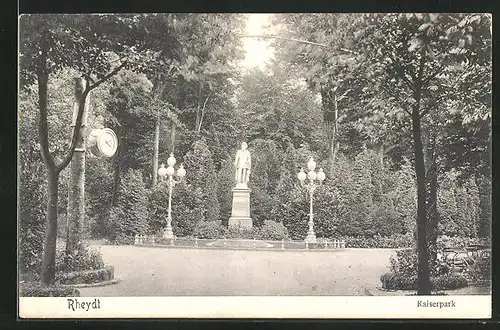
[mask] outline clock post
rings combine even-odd
[[[90,98],[90,92],[85,101],[85,106],[79,135],[77,138],[75,151],[70,164],[70,179],[68,195],[67,218],[67,227],[66,250],[69,254],[76,250],[81,239],[81,233],[85,218],[85,142],[84,137],[89,108]],[[73,118],[71,126],[74,130],[76,123],[76,117],[78,113],[80,98],[85,82],[83,78],[75,78],[75,100],[73,104]]]

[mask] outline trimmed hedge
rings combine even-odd
[[[256,239],[258,234],[258,228],[252,227],[247,227],[240,225],[232,225],[228,227],[227,234],[227,238],[230,239]]]
[[[80,284],[90,284],[108,281],[114,279],[114,266],[109,266],[104,268],[96,270],[80,271],[73,272],[67,273],[60,273],[56,274],[56,283],[61,284],[67,285]]]
[[[417,290],[417,276],[410,276],[400,273],[387,273],[382,275],[380,279],[382,283],[382,288],[389,290]],[[449,274],[433,277],[431,277],[431,288],[434,290],[450,290],[462,288],[467,286],[467,280],[462,276],[454,274]]]
[[[221,222],[215,221],[202,221],[197,224],[194,229],[194,236],[201,239],[212,239],[223,238],[226,233],[226,228],[223,227]]]
[[[20,284],[20,296],[25,297],[80,297],[80,291],[74,288],[69,287],[65,287],[58,285],[48,286],[44,286],[38,283],[29,282]]]
[[[257,239],[278,241],[288,238],[288,232],[286,228],[283,224],[274,221],[266,220],[262,226],[257,230]]]
[[[477,238],[461,237],[457,236],[453,237],[442,235],[437,238],[437,245],[438,249],[449,248],[464,248],[472,244],[482,244],[489,245],[491,244],[491,240],[487,238]]]
[[[414,240],[412,234],[407,234],[403,235],[393,235],[389,237],[385,237],[377,235],[368,238],[364,237],[339,237],[339,239],[344,239],[346,243],[346,248],[406,248],[414,246]]]

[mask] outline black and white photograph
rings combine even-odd
[[[70,317],[326,317],[491,318],[492,128],[492,14],[480,13],[88,13],[84,14],[24,14],[19,16],[18,149],[18,276],[19,316],[25,318]]]

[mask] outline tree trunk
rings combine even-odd
[[[160,125],[159,117],[157,117],[157,120],[155,125],[154,142],[153,160],[152,181],[152,185],[153,187],[157,185],[158,169],[158,163],[159,145]]]
[[[175,141],[176,127],[174,123],[172,122],[171,126],[170,137],[171,148],[170,149],[173,154],[175,150]]]
[[[53,284],[55,280],[55,261],[56,251],[57,229],[57,216],[58,194],[58,188],[59,174],[54,171],[48,170],[48,185],[47,190],[48,194],[47,211],[47,226],[43,252],[43,259],[41,273],[41,283],[45,285]]]
[[[321,94],[323,113],[323,120],[325,127],[328,140],[328,152],[329,174],[332,178],[334,174],[333,172],[335,160],[339,149],[339,144],[337,140],[338,122],[338,117],[337,100],[336,89],[329,84],[321,85]]]
[[[378,155],[380,163],[383,167],[384,163],[384,145],[385,144],[381,143],[379,148],[378,151]]]
[[[417,185],[417,239],[418,261],[418,295],[431,295],[429,267],[429,256],[427,242],[427,228],[426,205],[426,184],[425,165],[421,132],[422,132],[421,127],[419,105],[417,99],[417,105],[413,106],[412,117],[412,129],[414,144],[415,166]]]
[[[47,194],[48,196],[46,214],[47,219],[46,236],[44,241],[42,267],[40,271],[41,283],[46,286],[55,282],[55,261],[57,233],[58,189],[58,185],[59,173],[49,150],[48,131],[48,124],[47,120],[48,114],[47,103],[48,85],[47,52],[49,47],[47,44],[48,36],[45,32],[42,40],[39,66],[37,72],[39,113],[40,113],[38,129],[40,144],[42,158],[47,171]]]
[[[437,175],[438,171],[436,157],[436,134],[435,130],[431,130],[427,133],[428,137],[425,150],[426,150],[425,156],[427,189],[428,193],[426,197],[427,199],[426,205],[427,209],[426,213],[428,218],[427,227],[427,237],[429,256],[429,268],[433,270],[437,259],[437,247],[438,225],[437,192]]]
[[[428,221],[427,236],[429,251],[429,265],[432,270],[436,264],[437,256],[437,246],[438,228],[438,224],[439,216],[438,218],[437,199],[437,172],[433,165],[428,176],[429,183],[428,208]]]

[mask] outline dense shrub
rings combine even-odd
[[[447,274],[442,276],[431,277],[431,288],[435,290],[450,290],[462,288],[469,286],[465,277],[457,274]]]
[[[393,273],[404,275],[409,277],[417,275],[417,255],[414,249],[408,248],[410,249],[397,250],[395,255],[390,256],[390,272]]]
[[[382,288],[389,290],[416,290],[418,283],[416,275],[409,276],[404,274],[398,273],[387,273],[382,275],[380,279],[382,283]],[[452,274],[448,274],[432,277],[431,278],[431,288],[434,290],[450,290],[462,288],[467,286],[467,280],[463,276]]]
[[[383,204],[375,206],[369,211],[371,211],[369,215],[370,219],[370,227],[372,232],[377,236],[381,236],[385,237],[390,236],[396,234],[403,234],[406,232],[405,225],[400,215],[396,210],[393,205],[391,201],[385,199]]]
[[[194,142],[191,149],[184,158],[184,163],[187,172],[186,179],[187,183],[193,188],[190,189],[200,189],[201,199],[197,200],[198,206],[202,211],[203,215],[203,220],[208,221],[220,221],[220,207],[217,192],[217,178],[211,152],[205,139],[203,138]]]
[[[481,244],[488,245],[492,242],[487,238],[473,238],[453,236],[442,235],[438,237],[437,242],[438,249],[449,248],[464,248],[472,244]]]
[[[479,208],[480,210],[478,228],[478,237],[491,237],[491,226],[492,216],[491,212],[492,194],[492,187],[491,178],[483,176],[478,176],[477,181],[479,196]]]
[[[132,244],[135,234],[145,234],[147,231],[148,210],[147,205],[148,192],[142,179],[142,175],[140,171],[130,170],[123,177],[118,194],[118,201],[117,206],[111,209],[109,221],[107,228],[108,236],[111,242],[125,244]]]
[[[114,266],[110,266],[94,270],[81,271],[77,271],[66,273],[56,273],[56,283],[68,285],[75,284],[91,284],[108,281],[114,279]]]
[[[226,229],[222,226],[221,222],[215,221],[204,221],[198,223],[194,229],[194,236],[201,239],[210,239],[223,238],[226,233]]]
[[[280,240],[288,238],[287,230],[282,223],[278,223],[270,220],[266,220],[262,226],[257,230],[257,234],[256,238],[262,240]]]
[[[413,166],[405,157],[404,161],[401,165],[401,168],[394,174],[395,180],[394,196],[393,198],[395,209],[400,216],[400,218],[404,226],[405,231],[409,233],[413,233],[415,229],[416,225],[417,197],[415,172]]]
[[[391,256],[390,261],[390,272],[392,273],[399,274],[410,277],[417,276],[417,271],[418,263],[417,254],[415,250],[411,248],[407,249],[397,250],[395,255]],[[450,273],[450,268],[447,264],[439,260],[431,266],[430,271],[430,275],[435,277],[445,275]]]
[[[438,192],[438,208],[440,217],[438,229],[441,235],[468,237],[475,237],[483,232],[482,224],[480,218],[482,210],[479,190],[474,177],[472,177],[460,185],[457,179],[460,173],[455,170],[452,170],[444,174]]]
[[[290,196],[290,201],[286,202],[282,207],[286,207],[286,215],[288,216],[283,216],[282,222],[287,229],[290,237],[294,240],[302,240],[306,237],[308,229],[308,206],[309,204],[306,198],[297,190],[294,190],[287,195]]]
[[[396,255],[391,256],[390,261],[390,272],[381,276],[382,285],[384,289],[395,290],[412,290],[417,289],[417,273],[418,265],[417,254],[414,249],[405,249],[396,251]],[[460,275],[451,274],[449,268],[444,264],[437,262],[430,271],[431,277],[431,286],[433,290],[456,289],[468,286],[466,278]]]
[[[35,271],[39,272],[39,264],[42,257],[46,225],[45,218],[45,209],[47,200],[46,185],[46,176],[37,141],[38,141],[35,116],[33,116],[30,109],[25,109],[26,113],[22,113],[23,108],[20,104],[20,109],[19,132],[20,136],[19,147],[19,194],[20,198],[19,203],[19,260],[20,270],[28,272]]]
[[[102,159],[95,157],[89,157],[86,159],[85,182],[85,193],[86,215],[88,226],[88,231],[91,237],[106,237],[106,220],[109,219],[110,207],[112,201],[113,179],[110,166],[114,164],[110,162],[103,162]]]
[[[56,273],[61,272],[70,272],[79,271],[94,270],[104,268],[105,264],[102,258],[102,255],[97,251],[90,249],[86,249],[82,247],[76,250],[74,254],[67,254],[65,250],[57,250],[56,255]]]
[[[491,258],[478,258],[471,266],[467,275],[473,282],[487,282],[491,281],[492,262]]]
[[[263,139],[257,138],[249,143],[249,149],[252,155],[252,159],[251,180],[249,184],[251,189],[250,201],[251,205],[251,216],[254,226],[261,226],[265,220],[271,220],[269,217],[272,212],[275,201],[271,196],[275,194],[280,173],[280,157],[277,144],[272,140]]]
[[[26,283],[21,283],[19,287],[20,292],[18,293],[22,297],[80,297],[80,291],[74,288],[66,287],[58,285],[48,286],[44,286],[38,283],[28,282]]]
[[[314,227],[317,237],[334,237],[338,236],[338,226],[345,212],[345,201],[341,195],[339,189],[331,183],[333,181],[328,181],[316,189],[314,203]]]
[[[173,189],[172,200],[172,223],[173,231],[176,236],[182,237],[191,235],[197,223],[204,221],[203,211],[201,202],[203,198],[201,188],[197,188],[187,184],[185,181],[175,185]],[[153,234],[162,233],[166,225],[168,213],[168,197],[169,195],[167,182],[160,182],[157,186],[152,189],[149,197],[148,210],[148,220],[149,226],[148,233]]]
[[[409,276],[399,273],[395,273],[389,272],[391,273],[386,273],[382,275],[380,279],[382,283],[382,288],[388,290],[411,290],[416,288],[417,284],[417,278],[415,275]]]
[[[308,158],[313,154],[306,146],[296,149],[291,145],[289,145],[283,157],[280,168],[279,179],[276,185],[275,193],[268,198],[274,201],[271,214],[267,215],[266,219],[282,223],[287,228],[290,238],[297,240],[303,240],[306,236],[308,227],[307,223],[308,219],[309,207],[308,194],[301,189],[297,176],[297,170],[306,165]]]
[[[217,194],[220,206],[220,210],[221,218],[223,225],[227,227],[228,221],[231,215],[232,209],[232,190],[235,185],[235,172],[233,163],[233,159],[229,158],[221,162],[221,167],[217,175],[217,180],[218,184],[217,186],[218,192]]]
[[[240,225],[232,225],[228,227],[227,234],[227,238],[232,239],[253,239],[257,237],[257,229],[254,227],[247,227]]]
[[[190,185],[186,185],[184,182],[175,186],[175,192],[172,198],[172,215],[173,219],[172,221],[173,231],[176,236],[182,237],[192,235],[196,224],[200,222],[207,221],[208,219],[204,217],[202,203],[203,196],[201,188],[197,188]],[[166,223],[166,214],[165,216],[165,225]]]

